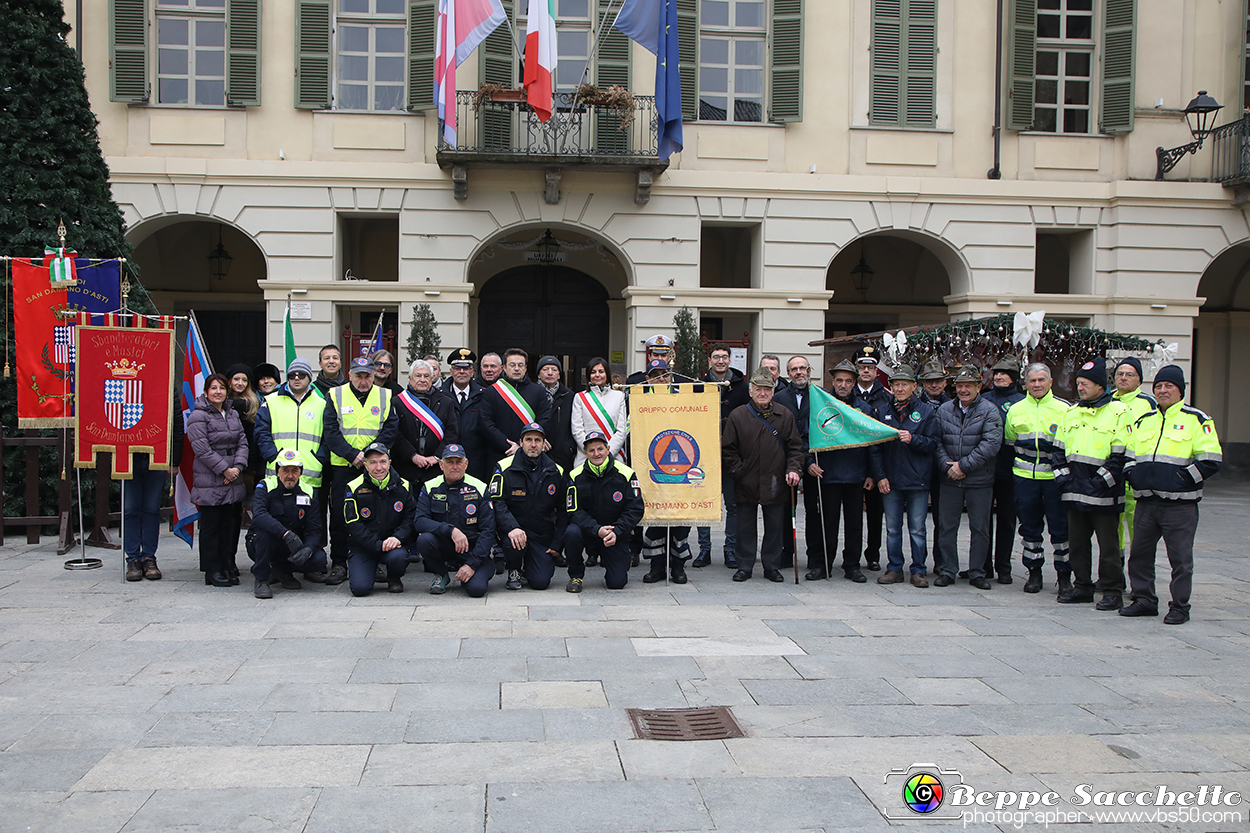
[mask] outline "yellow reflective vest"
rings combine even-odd
[[[265,396],[265,402],[270,418],[270,434],[277,450],[292,448],[302,455],[304,468],[301,480],[311,487],[318,488],[322,485],[322,462],[320,458],[326,401],[310,390],[301,403],[297,402],[289,393],[279,390]],[[275,463],[267,464],[266,475],[276,475]]]
[[[1038,480],[1050,480],[1054,478],[1051,461],[1055,436],[1059,429],[1064,414],[1070,406],[1068,402],[1055,396],[1049,391],[1040,400],[1028,395],[1008,409],[1004,422],[1004,439],[1015,447],[1015,456],[1012,473],[1023,478]]]
[[[1177,402],[1165,411],[1156,409],[1139,418],[1131,427],[1131,444],[1133,459],[1125,466],[1136,500],[1166,500],[1195,502],[1201,501],[1204,481],[1215,474],[1222,465],[1222,450],[1213,421],[1202,411]]]
[[[330,389],[328,407],[333,407],[344,440],[354,448],[362,450],[377,439],[386,421],[392,407],[393,394],[390,390],[376,385],[370,389],[363,404],[359,402],[348,384]],[[349,466],[353,462],[331,453],[331,464],[337,466]]]
[[[1126,406],[1131,418],[1130,422],[1134,422],[1157,407],[1157,403],[1150,395],[1143,393],[1140,387],[1130,392],[1124,393],[1117,391],[1113,394],[1113,398]]]
[[[1128,447],[1131,418],[1125,405],[1105,393],[1094,403],[1079,402],[1064,413],[1059,430],[1054,441],[1055,449],[1052,455],[1053,472],[1062,490],[1062,500],[1074,510],[1110,514],[1121,512],[1126,498],[1123,472],[1129,453]]]

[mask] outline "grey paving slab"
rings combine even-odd
[[[634,736],[631,724],[623,709],[598,708],[594,709],[572,709],[556,708],[543,710],[544,737],[548,741],[617,740],[629,739]]]
[[[1113,722],[1092,714],[1088,708],[1069,704],[1020,705],[1005,706],[994,705],[976,707],[976,717],[994,734],[1022,734],[1029,735],[1062,733],[1066,734],[1091,735],[1116,732],[1120,730]]]
[[[277,747],[202,747],[127,749],[113,749],[98,760],[74,786],[76,790],[98,791],[128,789],[139,782],[153,789],[191,789],[205,787],[308,787],[358,784],[371,748],[361,745],[333,746]]]
[[[543,713],[540,709],[468,710],[447,709],[430,712],[415,712],[410,716],[403,740],[408,743],[452,743],[541,741],[545,739]]]
[[[926,702],[922,705],[841,705],[840,709],[855,730],[844,734],[862,734],[871,729],[872,735],[901,737],[914,736],[975,736],[987,733],[987,725],[980,717],[981,705],[937,705]]]
[[[768,777],[737,780],[698,778],[697,783],[707,809],[717,829],[730,825],[743,829],[773,830],[807,827],[842,827],[861,830],[884,830],[890,827],[873,805],[849,777],[806,777],[800,778]]]
[[[116,833],[122,829],[153,793],[149,790],[118,791],[103,792],[7,792],[0,800],[0,833],[28,833],[45,830],[70,831],[77,833]]]
[[[1109,748],[1104,737],[1061,735],[999,735],[971,739],[975,744],[1011,772],[1019,773],[1072,772],[1102,773],[1140,771],[1142,766]]]
[[[392,657],[397,646],[396,640],[384,638],[341,638],[302,638],[298,639],[269,639],[267,647],[258,657],[267,660],[296,659],[348,658],[355,659]],[[430,656],[437,655],[454,657],[458,651],[460,640],[426,640],[410,639],[402,642],[414,644],[410,650],[418,650],[424,643],[432,641],[438,643],[446,653],[438,654],[415,653],[410,656]]]
[[[246,684],[234,685],[228,684],[208,685],[192,684],[177,686],[168,690],[168,694],[151,707],[154,712],[164,712],[257,711],[277,685],[272,684]]]
[[[1132,701],[1102,684],[1107,678],[1091,678],[1075,676],[1036,676],[1027,678],[1020,675],[1009,677],[985,676],[981,681],[1012,701],[1021,704],[1078,704],[1095,703],[1126,704]]]
[[[733,713],[737,722],[750,737],[842,737],[860,735],[864,729],[857,720],[849,716],[844,708],[827,706],[774,706],[757,705],[734,707]],[[884,707],[875,705],[862,708],[878,710]]]
[[[609,705],[614,708],[685,708],[690,705],[677,680],[643,678],[634,679],[614,678],[603,680],[603,688]]]
[[[721,741],[692,741],[672,742],[632,739],[617,742],[616,746],[627,780],[634,781],[660,779],[740,777],[741,770]]]
[[[415,833],[445,833],[450,830],[459,833],[481,833],[485,830],[484,786],[400,786],[396,787],[362,787],[348,788],[330,787],[323,789],[302,833],[340,833],[347,830],[362,833],[392,833],[399,830]]]
[[[341,712],[358,711],[390,711],[398,689],[396,685],[370,684],[284,684],[275,685],[263,704],[264,709],[276,712],[298,712],[323,711]]]
[[[834,619],[785,619],[781,620],[764,620],[763,623],[779,636],[799,637],[812,636],[853,636],[859,633],[845,621]]]
[[[537,606],[529,609],[529,620],[534,621],[601,620],[605,618],[602,605],[593,605],[565,606]]]
[[[463,659],[361,659],[350,677],[350,683],[385,683],[389,684],[408,683],[469,681],[485,679],[504,680],[526,680],[526,660],[522,658],[467,658]]]
[[[579,781],[623,780],[623,773],[613,742],[604,740],[584,741],[444,743],[383,745],[374,747],[360,783],[367,786],[395,786],[437,784],[483,784],[496,781],[523,781],[542,784],[545,791],[554,782]]]
[[[805,656],[792,654],[784,656],[700,656],[694,658],[702,675],[711,678],[719,678],[732,677],[746,679],[797,679],[799,675],[795,668],[795,664],[804,660]]]
[[[1243,772],[1244,766],[1219,754],[1206,745],[1196,741],[1189,733],[1179,734],[1153,733],[1146,735],[1117,734],[1112,737],[1100,737],[1112,751],[1134,762],[1143,770],[1162,773],[1181,772]]]
[[[314,806],[318,805],[321,791],[313,788],[280,789],[276,788],[195,788],[189,789],[162,789],[154,791],[126,824],[125,833],[162,833],[166,831],[187,829],[189,820],[194,819],[197,827],[205,830],[288,831],[298,833],[304,830]],[[114,793],[75,793],[75,795],[110,795]]]
[[[910,678],[892,677],[885,680],[913,702],[938,705],[991,704],[1003,704],[1011,701],[980,680],[973,678]]]
[[[899,656],[895,660],[904,670],[906,674],[921,678],[950,677],[1000,677],[1019,676],[1018,670],[1002,659],[985,655],[963,654],[951,654],[932,657],[916,656]]]
[[[102,715],[89,713],[73,715],[59,715],[46,719],[39,719],[27,733],[9,747],[12,752],[70,749],[97,749],[133,746],[159,721],[160,715],[141,712],[119,715]]]
[[[471,709],[500,709],[500,683],[492,681],[476,682],[428,683],[402,684],[397,686],[392,706],[392,711],[403,712],[448,708]]]
[[[481,657],[567,657],[564,637],[518,637],[507,638],[465,638],[461,643],[459,656],[463,658]]]
[[[290,712],[276,714],[258,744],[268,746],[337,745],[367,744],[389,744],[402,742],[410,717],[402,713],[378,711],[340,712],[322,711],[318,712]]]
[[[553,822],[552,807],[559,807],[559,829],[564,833],[640,833],[644,831],[700,831],[713,829],[714,825],[699,786],[687,778],[674,780],[610,781],[544,784],[541,790],[535,790],[532,784],[503,781],[489,784],[486,795],[487,833],[525,833],[550,828]]]
[[[908,704],[912,702],[907,696],[884,680],[861,678],[857,679],[787,680],[747,680],[742,683],[759,705],[833,705],[858,704]]]
[[[609,656],[637,657],[632,639],[628,637],[569,637],[564,640],[567,656],[593,658]]]
[[[701,676],[698,666],[692,657],[620,657],[611,656],[599,658],[573,657],[563,658],[531,658],[527,660],[528,680],[574,680],[623,678],[638,679],[688,678]]]
[[[134,745],[141,747],[256,746],[276,717],[271,713],[221,711],[217,712],[195,713],[170,712],[160,715],[159,721]]]
[[[106,748],[91,749],[62,749],[31,751],[7,751],[0,754],[0,795],[12,791],[64,791],[70,789],[110,751]]]
[[[78,714],[89,704],[93,712],[110,714],[129,713],[153,707],[166,696],[169,690],[159,686],[100,685],[68,687],[34,681],[27,683],[18,678],[0,685],[0,709],[9,712],[32,714]]]

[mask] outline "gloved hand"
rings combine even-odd
[[[303,547],[288,557],[288,561],[292,567],[302,568],[310,558],[314,550],[309,547]]]
[[[295,554],[303,547],[303,543],[300,537],[293,532],[288,530],[283,536],[283,541],[287,546],[290,553]]]

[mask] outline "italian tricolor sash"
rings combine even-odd
[[[493,385],[505,402],[521,421],[523,425],[535,422],[536,418],[533,409],[502,376]]]
[[[589,388],[585,391],[577,394],[600,430],[609,439],[609,444],[615,433],[615,424],[598,397],[593,390]],[[625,458],[623,450],[617,452],[616,456],[624,462]]]
[[[444,436],[444,428],[442,423],[432,410],[407,390],[403,390],[399,395],[399,399],[417,419],[423,423],[441,443]]]

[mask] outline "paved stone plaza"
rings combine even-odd
[[[192,551],[167,535],[158,553],[165,580],[126,585],[114,553],[103,571],[65,572],[53,546],[8,545],[0,560],[0,831],[484,831],[664,831],[865,830],[938,824],[910,814],[892,770],[924,762],[961,775],[943,775],[949,797],[960,780],[978,791],[1057,792],[1065,830],[1250,830],[1250,805],[1191,808],[1166,820],[1099,823],[1075,815],[1076,784],[1101,792],[1212,788],[1250,793],[1250,569],[1246,559],[1250,488],[1224,478],[1203,501],[1191,622],[1180,627],[1055,604],[1051,568],[1042,595],[1023,595],[1020,583],[982,593],[962,582],[945,589],[825,582],[733,584],[722,565],[692,571],[688,586],[643,585],[639,568],[624,591],[608,592],[591,569],[584,594],[493,590],[484,600],[426,594],[427,574],[410,572],[406,594],[353,599],[345,587],[314,586],[256,601],[246,572],[240,589],[205,588]],[[729,705],[749,737],[725,741],[665,742],[634,739],[625,709]],[[967,826],[975,830],[1043,829],[1043,817],[981,815]],[[1161,559],[1161,597],[1166,610],[1166,561]]]

